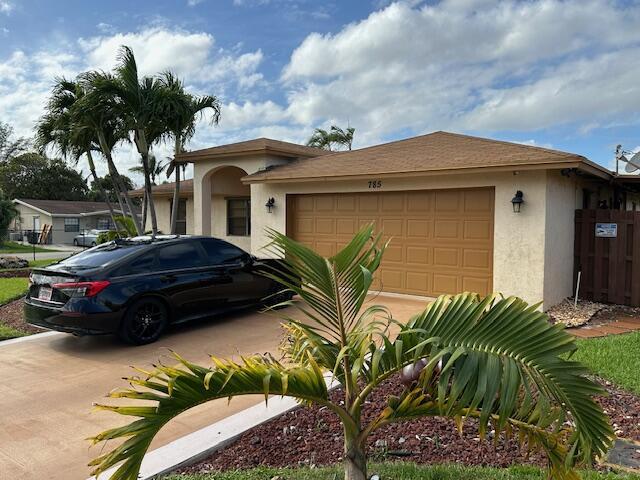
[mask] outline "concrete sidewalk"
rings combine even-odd
[[[35,260],[54,259],[62,259],[84,250],[82,247],[78,247],[66,245],[51,245],[43,246],[37,245],[36,248],[43,248],[50,249],[53,251],[41,252],[35,252]],[[13,256],[31,261],[34,260],[34,252],[22,252],[20,253],[9,253],[1,255],[3,256]]]

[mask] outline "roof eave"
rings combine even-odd
[[[611,179],[611,173],[602,167],[585,159],[581,160],[576,159],[575,161],[547,162],[543,163],[490,166],[434,169],[422,171],[414,171],[382,173],[376,174],[366,173],[349,175],[292,177],[286,178],[271,177],[263,173],[246,176],[241,179],[244,184],[263,183],[294,183],[326,181],[346,181],[373,175],[377,178],[394,178],[410,176],[428,176],[452,174],[498,172],[505,171],[528,170],[548,170],[570,168],[577,168],[605,179]]]
[[[53,214],[29,203],[18,199],[13,199],[14,202],[32,209],[49,216],[53,216]]]
[[[221,158],[226,158],[257,155],[264,154],[270,154],[277,156],[288,158],[310,158],[316,156],[321,156],[323,152],[318,152],[318,155],[313,155],[311,152],[307,153],[286,149],[279,149],[267,146],[261,148],[244,150],[231,152],[222,152],[218,153],[208,152],[204,152],[200,153],[196,152],[190,152],[179,154],[176,158],[178,162],[185,163],[190,163],[196,161],[207,160]]]

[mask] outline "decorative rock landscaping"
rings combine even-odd
[[[29,262],[25,259],[20,258],[15,256],[5,256],[0,258],[0,269],[21,269],[29,267]]]

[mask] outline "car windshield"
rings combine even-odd
[[[145,248],[143,244],[131,244],[110,242],[77,254],[70,257],[60,262],[58,266],[77,268],[91,268],[105,265]]]

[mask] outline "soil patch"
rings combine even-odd
[[[39,333],[45,330],[26,324],[23,318],[23,299],[18,299],[2,306],[0,306],[0,323],[7,326],[28,334]]]
[[[29,277],[31,270],[29,269],[17,269],[13,270],[4,270],[0,271],[0,278],[25,278]]]
[[[281,467],[307,465],[327,465],[342,461],[343,449],[341,426],[337,417],[325,408],[315,406],[307,409],[298,408],[246,433],[230,445],[193,465],[181,468],[178,473],[203,473],[234,469],[244,469],[260,466]],[[458,462],[467,465],[505,467],[516,464],[528,464],[543,467],[548,464],[542,453],[527,453],[519,448],[515,440],[501,437],[495,441],[491,433],[484,441],[477,436],[477,423],[471,419],[466,421],[461,436],[452,421],[430,418],[423,418],[408,422],[392,424],[375,432],[369,438],[367,447],[370,460],[403,459],[421,464],[450,463]],[[598,400],[610,417],[617,435],[640,441],[640,397],[616,389],[608,383],[603,382],[611,395]],[[365,423],[385,406],[384,397],[401,389],[397,381],[389,381],[382,385],[370,398],[364,409]],[[331,395],[337,399],[342,393],[336,389]]]
[[[628,318],[640,318],[640,308],[614,304],[608,304],[593,302],[586,300],[579,300],[577,307],[574,307],[573,298],[568,298],[559,304],[551,308],[546,312],[553,323],[563,323],[569,327],[574,327],[586,325],[592,326],[605,325],[609,323]]]

